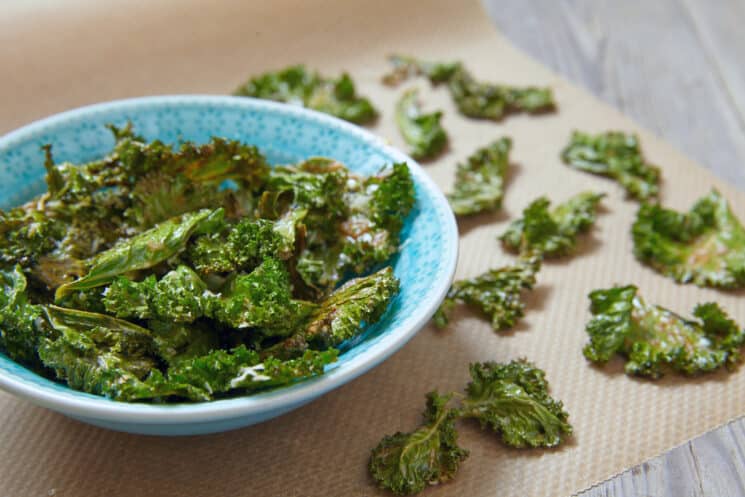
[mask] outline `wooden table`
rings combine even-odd
[[[624,0],[483,0],[497,27],[515,44],[568,79],[590,91],[668,141],[725,180],[745,190],[745,72],[742,67],[745,56],[745,32],[740,28],[745,19],[745,3],[732,0],[701,1],[691,0]],[[620,496],[678,497],[701,496],[720,497],[745,495],[745,419],[741,418],[684,444],[582,493],[581,497]]]

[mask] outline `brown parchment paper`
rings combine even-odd
[[[415,428],[428,389],[459,389],[465,386],[468,362],[528,357],[546,370],[555,396],[564,401],[577,434],[562,449],[550,451],[513,450],[466,422],[460,440],[472,453],[454,482],[427,490],[427,495],[512,496],[559,496],[572,494],[745,412],[745,371],[684,381],[672,375],[656,383],[626,378],[618,361],[601,370],[589,366],[581,354],[589,290],[634,281],[648,299],[687,314],[698,301],[718,300],[741,322],[745,322],[745,302],[740,295],[677,285],[634,261],[629,229],[636,208],[614,183],[568,169],[557,156],[573,128],[598,131],[617,128],[639,132],[647,156],[664,168],[663,200],[674,208],[685,208],[715,185],[729,198],[740,217],[745,217],[745,195],[737,192],[616,112],[519,53],[494,31],[479,4],[472,0],[366,1],[324,0],[127,2],[120,0],[106,2],[6,2],[0,20],[0,133],[44,116],[84,104],[133,96],[176,93],[227,93],[250,74],[299,62],[333,74],[347,69],[383,114],[373,130],[402,147],[391,116],[398,90],[385,89],[378,80],[386,68],[384,55],[396,51],[428,58],[464,60],[479,78],[509,83],[550,85],[555,92],[560,112],[539,117],[515,116],[498,123],[465,120],[456,113],[445,91],[419,81],[426,109],[443,108],[445,125],[452,138],[449,154],[424,167],[445,191],[450,188],[456,161],[503,133],[514,137],[513,160],[504,208],[499,214],[462,221],[458,278],[474,275],[509,260],[494,239],[533,197],[546,193],[557,202],[586,188],[609,192],[595,232],[581,240],[579,255],[566,261],[544,264],[536,290],[528,296],[528,314],[513,332],[496,336],[485,322],[463,310],[446,331],[426,327],[408,345],[375,370],[301,409],[257,426],[218,435],[169,439],[122,434],[91,427],[0,393],[0,496],[345,496],[382,495],[370,482],[366,469],[369,451],[384,434]]]

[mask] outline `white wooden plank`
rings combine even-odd
[[[697,25],[693,25],[691,13],[677,0],[632,0],[621,2],[610,0],[543,0],[521,1],[484,0],[488,11],[501,31],[516,44],[563,75],[585,87],[670,142],[724,179],[745,189],[745,142],[741,126],[741,118],[735,107],[723,80],[725,74],[718,66],[732,68],[726,72],[741,71],[739,66],[727,61],[713,62],[710,52],[702,43],[699,33],[714,33],[718,26],[698,27],[709,17],[696,15]],[[700,9],[708,9],[709,2],[693,2]]]

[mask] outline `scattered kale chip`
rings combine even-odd
[[[632,231],[634,243],[634,253],[637,259],[678,282],[728,289],[737,289],[745,286],[745,230],[724,197],[715,190],[697,201],[688,213],[682,213],[654,204],[645,204],[640,207]]]
[[[435,485],[452,480],[469,453],[457,444],[458,434],[455,424],[457,420],[464,418],[477,419],[483,427],[500,434],[504,443],[515,448],[551,448],[559,445],[573,433],[562,403],[549,396],[544,372],[528,361],[522,359],[503,364],[492,362],[470,364],[471,382],[466,386],[465,395],[429,393],[422,425],[415,431],[408,433],[400,432],[387,436],[372,450],[368,468],[371,475],[378,485],[398,495],[408,495],[420,492],[428,485]],[[455,395],[461,400],[455,403]]]
[[[500,237],[503,246],[513,252],[541,254],[544,258],[559,257],[570,254],[576,249],[576,242],[578,234],[588,231],[595,222],[597,208],[604,195],[592,192],[584,192],[574,196],[554,209],[550,209],[550,201],[545,197],[541,197],[532,202],[523,210],[523,217],[512,222],[507,229]]]
[[[647,200],[658,195],[660,176],[660,171],[658,167],[646,162],[642,154],[638,138],[634,135],[611,131],[597,135],[592,135],[576,131],[572,134],[570,142],[561,153],[562,160],[573,168],[595,174],[609,177],[619,182],[626,191],[628,196],[640,200]]]
[[[368,99],[358,95],[353,81],[347,73],[343,73],[339,78],[331,78],[325,77],[316,72],[310,71],[301,65],[295,65],[276,72],[269,72],[253,78],[235,90],[233,95],[272,100],[299,105],[335,116],[354,123],[365,124],[374,120],[378,113]]]
[[[544,372],[526,360],[517,360],[506,364],[491,362],[471,364],[470,369],[472,380],[466,388],[466,396],[460,409],[460,416],[479,420],[482,426],[500,434],[506,444],[515,447],[554,447],[559,445],[565,437],[571,435],[572,429],[568,422],[568,415],[563,409],[562,403],[548,396],[548,386]]]
[[[484,316],[490,319],[492,328],[496,331],[503,331],[512,328],[523,315],[525,305],[522,300],[523,291],[532,289],[536,281],[535,276],[540,268],[541,260],[538,256],[530,255],[524,257],[514,264],[491,270],[474,278],[455,281],[434,317],[434,324],[440,328],[447,326],[450,314],[458,301],[481,312]]]
[[[461,62],[445,63],[419,60],[409,56],[395,55],[389,58],[393,68],[392,72],[384,76],[383,81],[389,85],[395,85],[413,76],[423,76],[429,79],[432,84],[447,84],[451,96],[459,111],[465,116],[478,119],[501,120],[508,114],[520,112],[535,113],[551,112],[555,107],[551,88],[527,87],[518,87],[477,81]]]
[[[457,164],[455,184],[453,191],[448,197],[452,209],[455,214],[460,216],[471,215],[496,210],[500,208],[503,197],[506,177],[509,166],[509,153],[512,146],[511,138],[503,137],[478,150],[468,157],[467,162]]]
[[[689,375],[714,371],[724,366],[732,367],[739,361],[740,349],[745,341],[745,332],[715,303],[700,304],[693,311],[694,319],[687,319],[665,308],[647,303],[638,293],[638,289],[633,285],[609,288],[590,292],[590,310],[593,316],[585,328],[591,340],[584,348],[584,357],[593,362],[603,364],[618,353],[626,359],[625,371],[630,375],[660,378],[668,368]]]
[[[397,432],[396,434],[384,437],[378,446],[373,449],[369,465],[370,473],[379,485],[399,495],[408,495],[420,492],[427,486],[448,481],[454,477],[460,465],[468,456],[468,451],[459,447],[457,443],[458,434],[455,428],[455,421],[458,415],[458,411],[447,406],[453,395],[440,395],[434,391],[427,394],[427,405],[423,415],[423,426],[410,433]]]
[[[438,111],[427,113],[423,112],[418,96],[418,90],[410,89],[403,94],[396,104],[395,115],[396,123],[403,138],[409,147],[409,152],[414,159],[433,159],[444,151],[448,142],[447,134],[441,124],[442,112]]]

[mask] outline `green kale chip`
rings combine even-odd
[[[471,418],[479,420],[482,426],[501,434],[504,443],[517,448],[532,447],[550,448],[560,445],[573,431],[562,403],[549,396],[545,373],[526,360],[522,359],[505,364],[491,362],[470,364],[471,381],[467,386],[465,395],[451,394],[440,395],[435,391],[428,393],[423,425],[412,433],[398,433],[384,437],[372,451],[368,467],[370,473],[379,486],[399,495],[407,495],[420,492],[426,487],[453,479],[461,463],[468,455],[468,451],[457,446],[458,434],[454,423],[461,418]],[[449,406],[454,395],[461,399],[459,405]]]
[[[529,253],[537,253],[546,258],[564,256],[572,253],[576,247],[576,239],[578,234],[588,231],[595,221],[598,204],[605,195],[592,192],[583,192],[572,197],[552,210],[550,210],[550,201],[545,197],[541,197],[533,201],[523,212],[523,217],[512,222],[500,238],[504,247],[514,252]]]
[[[36,348],[41,337],[45,335],[45,325],[42,306],[29,303],[27,292],[27,281],[19,264],[10,271],[0,271],[0,283],[2,290],[0,297],[0,349],[4,350],[11,359],[27,364],[37,364]]]
[[[286,192],[291,194],[292,200],[288,208],[307,211],[303,222],[308,229],[308,244],[325,244],[338,237],[338,224],[349,216],[349,207],[344,200],[350,174],[346,167],[339,163],[328,159],[314,158],[300,163],[294,166],[279,166],[272,169],[264,197]]]
[[[390,302],[399,290],[399,282],[390,266],[370,275],[350,280],[333,292],[324,300],[320,302],[302,331],[271,347],[267,353],[282,358],[295,356],[308,348],[321,349],[338,346],[359,334],[363,329],[364,324],[370,325],[378,321],[386,310]]]
[[[503,137],[480,149],[467,158],[467,162],[458,164],[454,189],[448,198],[453,211],[456,215],[471,215],[499,209],[504,193],[504,185],[509,163],[509,155],[512,145],[511,138]]]
[[[182,251],[192,235],[211,232],[222,223],[224,213],[222,209],[212,210],[204,209],[198,211],[177,216],[131,238],[122,241],[110,249],[100,253],[90,260],[87,274],[76,280],[58,287],[55,294],[55,299],[59,300],[72,291],[89,289],[109,284],[116,276],[133,271],[150,268],[172,257]]]
[[[130,378],[119,387],[117,400],[128,401],[154,400],[162,402],[171,399],[184,399],[192,401],[207,401],[222,397],[229,393],[247,393],[284,386],[323,374],[326,365],[335,362],[338,356],[338,351],[331,349],[323,351],[307,351],[300,357],[285,361],[270,357],[262,359],[256,351],[247,349],[243,344],[229,351],[218,349],[202,356],[182,360],[169,367],[165,375],[158,370],[154,370],[144,381]]]
[[[399,234],[405,219],[413,207],[415,199],[414,184],[408,167],[405,163],[394,164],[369,177],[360,177],[350,172],[340,163],[328,159],[314,158],[296,165],[274,168],[268,182],[269,190],[263,196],[259,208],[274,213],[277,209],[274,204],[282,203],[280,193],[288,192],[291,199],[283,209],[298,209],[306,213],[302,219],[302,237],[294,247],[299,251],[293,270],[298,276],[293,282],[299,287],[305,287],[304,295],[316,299],[325,297],[347,274],[364,274],[385,261],[398,250]]]
[[[526,256],[513,265],[509,265],[491,270],[477,277],[454,282],[443,302],[433,318],[435,325],[441,328],[447,326],[449,320],[448,316],[458,300],[480,311],[486,316],[490,318],[492,327],[496,331],[507,330],[515,325],[518,319],[524,315],[524,304],[521,299],[522,291],[531,289],[535,283],[535,276],[540,268],[541,260],[539,256]]]
[[[296,231],[304,218],[307,210],[290,210],[277,220],[244,218],[237,223],[221,231],[196,237],[187,247],[186,258],[191,265],[202,274],[223,273],[252,270],[268,257],[287,260],[295,253]]]
[[[656,166],[645,162],[638,139],[635,135],[615,131],[611,131],[594,136],[586,133],[575,131],[572,135],[570,142],[561,153],[562,160],[571,167],[591,173],[609,177],[619,182],[627,192],[628,196],[641,200],[647,200],[657,195],[660,178],[660,169]]]
[[[392,167],[383,169],[380,173],[361,180],[355,180],[354,187],[350,188],[347,194],[347,202],[350,206],[350,216],[343,221],[340,227],[343,238],[342,250],[343,260],[338,270],[342,272],[350,271],[356,274],[362,274],[374,266],[384,262],[397,252],[399,243],[399,234],[408,215],[415,203],[414,185],[409,168],[405,163],[396,163]]]
[[[745,230],[722,195],[715,190],[698,200],[688,213],[682,213],[653,204],[641,205],[632,229],[634,244],[634,253],[638,260],[681,283],[693,283],[697,285],[730,289],[745,287]]]
[[[696,319],[686,319],[665,308],[647,303],[639,296],[637,287],[629,285],[602,290],[596,290],[590,293],[592,319],[588,322],[586,330],[591,339],[582,352],[588,360],[598,363],[605,363],[618,353],[626,358],[625,370],[627,374],[657,378],[661,377],[667,368],[690,375],[714,371],[723,366],[731,367],[739,361],[739,350],[745,341],[745,332],[722,311],[716,303],[699,304],[692,313]]]
[[[448,82],[448,86],[453,99],[459,111],[464,115],[471,118],[486,119],[498,121],[508,114],[518,112],[536,113],[551,112],[555,107],[551,88],[527,87],[517,87],[476,81],[469,72],[462,68],[455,72]]]
[[[152,334],[154,346],[158,357],[170,366],[187,359],[192,359],[200,356],[204,356],[219,348],[221,344],[218,336],[214,331],[215,323],[211,321],[199,320],[193,323],[180,323],[169,321],[149,320],[147,325]]]
[[[153,355],[153,340],[149,331],[132,323],[102,314],[70,309],[50,305],[45,307],[46,318],[56,335],[42,338],[38,346],[38,354],[43,364],[54,371],[59,379],[66,381],[71,388],[116,399],[122,395],[121,389],[126,382],[142,380],[156,367],[156,361]]]
[[[572,434],[572,428],[567,421],[568,415],[563,409],[562,403],[548,396],[548,384],[545,378],[545,373],[526,360],[518,360],[505,364],[491,362],[471,364],[470,369],[472,380],[466,388],[466,397],[462,402],[459,416],[478,419],[482,426],[501,434],[503,441],[512,447],[554,447],[560,444],[565,436]]]
[[[60,240],[64,239],[66,224],[57,219],[51,218],[31,206],[25,206],[5,212],[0,211],[0,268],[11,268],[17,264],[23,267],[31,267],[44,255],[55,249]]]
[[[415,76],[424,76],[434,84],[446,82],[450,80],[456,71],[462,70],[461,63],[444,63],[419,60],[409,56],[401,55],[392,55],[387,58],[393,67],[391,72],[383,76],[383,83],[390,86],[395,86],[408,79]]]
[[[357,95],[354,83],[349,75],[344,73],[337,79],[325,77],[316,72],[309,71],[303,65],[297,65],[275,72],[268,72],[252,79],[234,91],[233,95],[273,100],[302,106],[335,116],[357,124],[364,124],[373,121],[378,113],[368,99]]]
[[[395,117],[398,128],[404,140],[409,147],[409,154],[416,159],[432,159],[441,154],[446,148],[448,141],[447,135],[440,123],[442,112],[438,111],[430,113],[424,113],[419,102],[417,89],[409,89],[401,97],[396,104]]]
[[[208,290],[207,286],[195,272],[186,266],[181,265],[166,274],[159,280],[152,274],[139,283],[119,275],[104,292],[103,302],[106,312],[121,318],[154,319],[179,323],[192,323],[197,319],[206,315],[217,295]]]
[[[298,330],[316,308],[316,303],[293,300],[289,275],[282,262],[268,257],[249,274],[240,274],[231,280],[218,299],[211,299],[211,316],[235,329],[260,328],[267,336],[286,336]]]
[[[454,425],[458,411],[447,406],[453,395],[440,395],[436,392],[430,392],[427,396],[427,405],[423,415],[423,425],[415,431],[410,433],[399,432],[385,437],[372,451],[369,463],[369,471],[379,486],[399,495],[408,495],[420,492],[428,485],[438,484],[453,479],[460,465],[468,456],[468,451],[458,446],[457,441],[458,435]]]
[[[481,82],[477,81],[461,62],[443,63],[419,60],[408,56],[397,55],[388,58],[395,69],[383,78],[385,84],[394,85],[410,77],[421,75],[427,77],[432,84],[446,83],[458,109],[464,116],[482,119],[499,120],[509,113],[521,112],[536,113],[552,111],[555,107],[551,88],[519,87]]]

